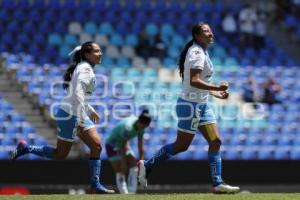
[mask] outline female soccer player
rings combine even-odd
[[[217,85],[211,84],[210,82],[213,72],[213,65],[208,54],[207,49],[213,41],[213,34],[208,24],[200,22],[193,27],[192,32],[192,40],[187,43],[180,55],[179,62],[179,72],[183,82],[183,86],[181,94],[177,101],[176,110],[178,118],[178,125],[177,138],[175,142],[164,146],[150,159],[146,161],[141,160],[138,162],[139,172],[138,176],[140,184],[145,187],[147,186],[147,178],[153,167],[179,153],[187,150],[193,139],[196,131],[199,130],[207,141],[209,145],[208,152],[208,158],[212,179],[214,193],[234,193],[239,192],[240,188],[231,186],[224,183],[221,174],[221,167],[222,165],[220,153],[221,140],[216,123],[216,119],[212,110],[207,103],[208,103],[209,94],[217,98],[224,99],[228,97],[227,88],[228,90],[228,83],[224,81]]]
[[[136,159],[134,153],[127,142],[137,136],[138,136],[138,144],[139,158],[143,159],[144,155],[143,148],[143,137],[144,129],[150,125],[151,119],[148,111],[144,110],[139,117],[132,116],[124,119],[117,124],[112,130],[106,141],[106,149],[108,157],[116,174],[116,182],[118,189],[121,194],[132,194],[136,193],[137,187],[137,177],[138,169],[136,163]],[[126,175],[129,170],[128,178],[126,184]]]
[[[72,63],[65,73],[63,87],[68,91],[68,95],[64,98],[58,111],[55,115],[58,133],[57,138],[57,147],[55,148],[47,146],[35,146],[29,145],[24,141],[20,141],[16,149],[12,155],[12,159],[14,160],[23,155],[29,153],[48,158],[58,160],[64,160],[67,156],[72,146],[72,144],[76,135],[90,148],[90,157],[89,161],[91,192],[94,193],[114,193],[114,191],[106,189],[99,181],[101,164],[100,156],[102,148],[101,141],[94,124],[99,122],[99,116],[95,110],[86,101],[86,96],[92,94],[95,89],[96,79],[93,69],[96,64],[101,63],[102,53],[99,45],[93,42],[87,42],[77,47],[70,53],[70,55],[74,54]]]

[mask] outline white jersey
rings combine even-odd
[[[83,121],[83,120],[90,112],[94,110],[86,101],[86,97],[87,95],[91,95],[95,89],[96,85],[96,79],[95,75],[91,66],[88,62],[83,61],[83,62],[78,63],[72,75],[72,78],[69,84],[68,93],[68,95],[63,99],[61,107],[64,111],[72,115],[79,117],[79,120]]]
[[[188,49],[188,50],[184,64],[184,78],[183,85],[180,97],[185,100],[200,103],[206,103],[208,100],[209,94],[209,90],[205,90],[199,89],[190,85],[190,69],[201,69],[202,71],[200,75],[200,79],[206,82],[210,82],[213,72],[213,65],[206,50],[205,50],[199,45],[195,43]]]

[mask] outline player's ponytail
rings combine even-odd
[[[179,71],[180,76],[182,79],[183,82],[184,78],[184,64],[187,52],[189,48],[193,45],[194,41],[194,39],[191,40],[187,43],[182,51],[181,50],[180,56],[178,61]]]
[[[151,117],[149,113],[149,110],[145,109],[145,111],[144,109],[140,115],[139,114],[138,121],[139,123],[146,124],[148,126],[151,122]]]
[[[64,81],[63,85],[63,89],[68,89],[69,85],[70,80],[71,82],[72,75],[77,65],[81,60],[81,50],[76,50],[74,54],[72,63],[70,65],[66,71],[63,77]]]
[[[86,42],[80,46],[75,47],[74,50],[69,53],[69,56],[71,56],[74,54],[72,61],[69,67],[66,71],[63,77],[64,82],[63,85],[63,89],[68,89],[69,85],[70,80],[71,82],[72,76],[72,75],[78,63],[79,63],[84,60],[86,60],[85,55],[85,53],[88,53],[92,51],[93,49],[92,44],[94,43],[91,41],[87,41],[89,42]]]
[[[178,62],[178,66],[180,77],[182,78],[182,82],[184,79],[184,64],[187,52],[188,52],[188,50],[193,44],[196,41],[195,34],[198,34],[202,32],[202,26],[206,23],[200,22],[193,26],[192,31],[192,40],[189,41],[185,46],[181,52],[179,58]]]

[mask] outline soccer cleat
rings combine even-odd
[[[138,181],[140,185],[144,188],[148,187],[147,186],[147,174],[146,169],[144,164],[144,160],[139,160],[137,164],[138,168]]]
[[[240,188],[236,186],[231,186],[227,184],[223,183],[219,184],[218,186],[214,186],[213,189],[213,193],[218,194],[234,194],[240,192]]]
[[[19,157],[28,153],[29,149],[28,150],[28,146],[25,140],[20,140],[17,146],[17,147],[12,153],[10,158],[11,160],[15,160]]]
[[[93,185],[91,188],[91,194],[113,194],[116,192],[113,190],[111,190],[104,187],[104,186],[99,183],[100,184],[96,184],[95,188]]]

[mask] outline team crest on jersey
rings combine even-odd
[[[196,50],[197,51],[194,51],[195,56],[196,55],[200,54],[200,51]]]

